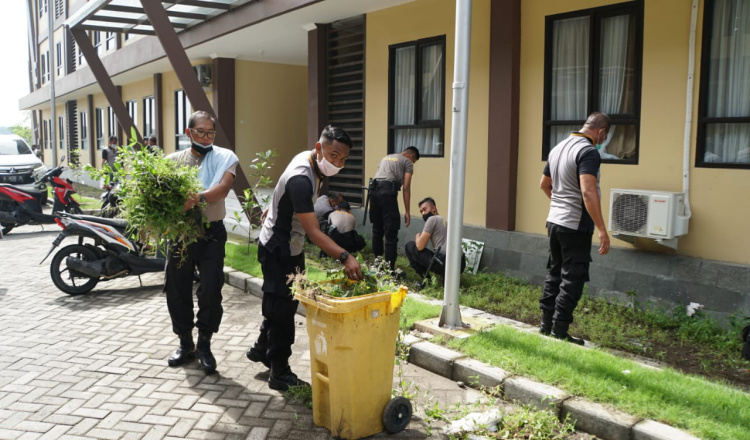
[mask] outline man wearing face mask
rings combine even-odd
[[[235,177],[238,158],[231,150],[213,145],[215,134],[215,120],[208,112],[198,111],[192,115],[185,133],[191,141],[191,148],[170,154],[168,158],[184,165],[199,167],[198,176],[205,190],[189,196],[184,205],[184,211],[192,210],[199,205],[203,208],[203,215],[209,223],[202,238],[188,247],[186,257],[171,252],[167,265],[165,289],[173,331],[179,336],[180,346],[168,359],[169,366],[177,366],[195,358],[197,352],[201,368],[208,374],[214,373],[217,365],[210,347],[212,335],[218,332],[223,313],[221,291],[224,281],[223,263],[227,234],[223,222],[226,213],[225,200]],[[194,321],[192,292],[194,269],[197,265],[200,275],[200,284],[196,293],[198,305],[197,321]],[[192,329],[198,327],[197,346],[193,341]],[[202,214],[194,211],[195,216]]]
[[[548,271],[539,305],[543,315],[539,332],[580,345],[585,344],[582,339],[572,337],[567,331],[573,320],[573,313],[582,295],[584,285],[589,279],[590,255],[594,228],[598,229],[599,255],[605,255],[609,252],[610,240],[602,217],[599,186],[600,156],[595,146],[606,141],[610,125],[608,115],[595,111],[588,118],[582,128],[555,146],[550,152],[539,186],[551,201],[547,224],[550,247],[549,259],[547,265]]]
[[[265,211],[259,239],[258,257],[263,273],[263,297],[262,310],[263,320],[257,341],[247,352],[247,356],[251,361],[261,363],[271,370],[268,382],[270,389],[285,391],[291,386],[308,386],[293,373],[288,362],[295,335],[294,317],[298,303],[291,295],[288,276],[305,270],[304,241],[306,235],[328,255],[340,261],[344,266],[346,275],[353,280],[363,280],[360,266],[356,259],[321,231],[314,208],[314,200],[325,177],[335,175],[342,169],[349,154],[352,142],[348,134],[342,129],[328,125],[323,131],[313,150],[304,151],[293,158],[277,182],[269,208]]]
[[[406,148],[403,152],[387,155],[380,162],[376,173],[373,178],[370,197],[370,211],[369,215],[372,226],[372,251],[375,256],[383,255],[391,270],[395,270],[395,262],[397,257],[398,233],[401,223],[397,195],[402,188],[405,211],[404,218],[405,226],[410,227],[410,186],[413,173],[413,164],[419,160],[419,151],[414,145]],[[385,246],[382,244],[385,237]]]
[[[412,268],[421,276],[425,276],[426,272],[435,253],[439,249],[438,260],[445,262],[447,233],[447,224],[444,218],[438,212],[434,199],[429,196],[419,202],[419,210],[425,223],[422,232],[416,234],[414,241],[407,242],[405,248],[405,252]],[[438,264],[433,264],[431,270],[443,278],[444,275],[444,265]],[[462,252],[461,265],[461,272],[465,270],[466,262],[465,257]],[[427,249],[427,242],[431,243],[433,250]]]

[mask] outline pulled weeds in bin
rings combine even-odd
[[[363,279],[356,281],[348,279],[342,266],[333,270],[329,270],[327,279],[322,281],[314,281],[307,278],[304,272],[290,275],[289,279],[292,283],[293,292],[315,299],[319,295],[338,298],[346,298],[387,291],[395,291],[398,287],[388,268],[388,263],[378,256],[373,263],[365,263],[359,255],[357,258],[360,263]]]

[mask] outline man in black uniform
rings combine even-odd
[[[385,255],[385,260],[389,263],[391,271],[395,269],[395,262],[397,257],[398,233],[400,226],[400,215],[397,197],[398,191],[402,188],[405,208],[404,221],[407,228],[410,224],[410,186],[413,173],[413,164],[419,159],[420,153],[416,147],[410,146],[400,153],[396,153],[385,156],[380,162],[376,173],[373,179],[373,185],[371,194],[370,219],[372,226],[372,251],[375,256]],[[382,242],[385,236],[385,248]]]
[[[298,303],[291,295],[287,276],[305,270],[305,259],[303,248],[305,235],[331,257],[336,258],[344,265],[347,276],[353,280],[363,279],[360,266],[356,259],[321,231],[314,209],[314,200],[323,178],[337,174],[343,168],[353,142],[344,130],[328,125],[323,131],[313,150],[305,151],[295,156],[279,179],[274,191],[270,206],[265,212],[259,240],[258,257],[263,273],[263,294],[262,313],[264,318],[260,330],[260,334],[253,347],[248,350],[247,356],[251,361],[260,362],[270,368],[269,387],[276,390],[285,391],[291,386],[307,385],[293,373],[288,363],[295,334],[294,316]]]
[[[548,270],[540,303],[542,314],[540,332],[583,346],[584,340],[569,336],[568,329],[573,320],[573,312],[582,295],[584,284],[588,279],[591,246],[594,227],[598,230],[599,254],[604,255],[608,253],[610,242],[602,215],[599,188],[599,173],[601,158],[595,146],[605,141],[610,127],[608,115],[595,111],[588,118],[582,128],[555,146],[550,152],[539,186],[551,201],[547,224],[550,247]]]

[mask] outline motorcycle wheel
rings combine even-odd
[[[92,290],[99,283],[99,278],[92,278],[68,268],[65,262],[67,257],[71,256],[86,261],[94,261],[98,258],[95,252],[82,245],[74,244],[61,248],[55,255],[51,263],[50,270],[52,280],[56,287],[62,291],[70,295],[77,295],[86,293]]]

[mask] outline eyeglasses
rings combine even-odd
[[[216,135],[216,131],[209,131],[207,132],[200,129],[190,129],[192,133],[200,137],[205,137],[209,139],[214,139]]]

